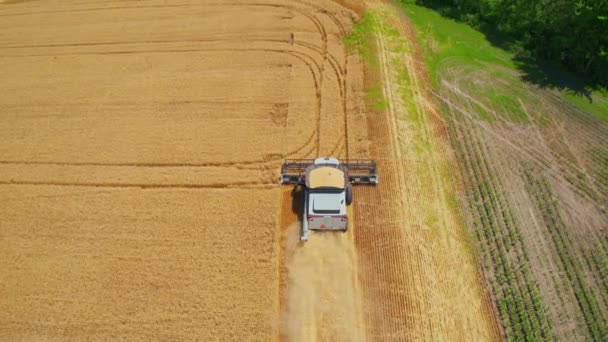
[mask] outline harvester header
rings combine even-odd
[[[306,181],[306,171],[308,167],[314,168],[315,165],[319,166],[325,164],[318,164],[317,161],[322,162],[331,161],[336,163],[328,164],[332,167],[342,170],[347,177],[348,183],[355,184],[378,184],[378,176],[376,172],[376,164],[373,160],[355,159],[346,159],[340,160],[333,158],[320,158],[316,159],[286,159],[281,168],[280,184],[289,184],[304,185]]]

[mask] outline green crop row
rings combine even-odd
[[[448,127],[451,141],[460,160],[467,188],[467,196],[482,254],[484,266],[490,275],[491,286],[496,296],[496,305],[509,339],[518,341],[546,339],[551,339],[551,324],[544,311],[537,285],[531,279],[528,266],[528,256],[521,232],[514,221],[513,215],[502,193],[497,189],[501,188],[495,173],[487,160],[487,152],[476,137],[474,127],[460,127],[467,119],[448,116]]]
[[[597,178],[597,182],[599,186],[599,190],[604,196],[604,200],[608,200],[608,149],[600,147],[593,147],[589,152],[592,161],[595,163],[594,168]]]
[[[608,294],[608,259],[605,252],[602,248],[598,246],[591,252],[593,262],[597,267],[598,272],[604,287],[604,294]]]
[[[489,212],[494,214],[498,220],[498,223],[502,224],[502,229],[505,233],[505,242],[511,245],[515,252],[514,266],[517,266],[519,280],[518,281],[522,296],[522,303],[525,308],[525,312],[534,315],[530,320],[530,329],[526,329],[525,339],[545,337],[549,336],[550,332],[548,321],[545,316],[538,296],[538,292],[534,283],[530,280],[528,269],[529,257],[523,241],[523,237],[519,228],[515,226],[513,221],[511,211],[503,195],[500,191],[502,187],[500,183],[497,179],[488,159],[489,153],[479,139],[475,139],[474,133],[478,126],[473,125],[465,131],[473,133],[471,141],[473,142],[477,152],[477,158],[482,168],[486,171],[485,175],[489,180],[480,184],[489,192],[490,207],[496,209]]]
[[[608,337],[608,331],[604,317],[597,302],[597,295],[585,283],[583,272],[583,266],[574,254],[573,241],[563,220],[559,212],[559,203],[552,193],[550,184],[546,178],[542,176],[535,175],[535,170],[528,167],[524,167],[524,175],[528,186],[528,190],[536,202],[545,222],[548,232],[551,237],[557,255],[556,262],[567,278],[570,286],[571,286],[580,309],[583,315],[586,327],[590,338],[594,340],[603,340]]]

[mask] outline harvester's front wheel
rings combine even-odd
[[[352,202],[353,193],[352,192],[352,184],[348,183],[346,186],[345,190],[346,204],[346,205],[350,205]]]

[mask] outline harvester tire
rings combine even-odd
[[[352,184],[350,183],[349,182],[346,186],[345,190],[346,204],[346,205],[350,205],[352,202],[353,193]]]

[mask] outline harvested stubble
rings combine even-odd
[[[332,2],[260,1],[241,3],[183,1],[168,3],[151,1],[66,2],[14,2],[0,6],[3,34],[0,94],[0,227],[0,339],[96,339],[161,340],[206,338],[269,340],[279,337],[281,289],[280,237],[281,193],[276,182],[278,166],[284,158],[302,158],[325,154],[346,157],[346,109],[355,107],[346,98],[358,98],[356,78],[346,84],[347,66],[342,40],[355,14]]]

